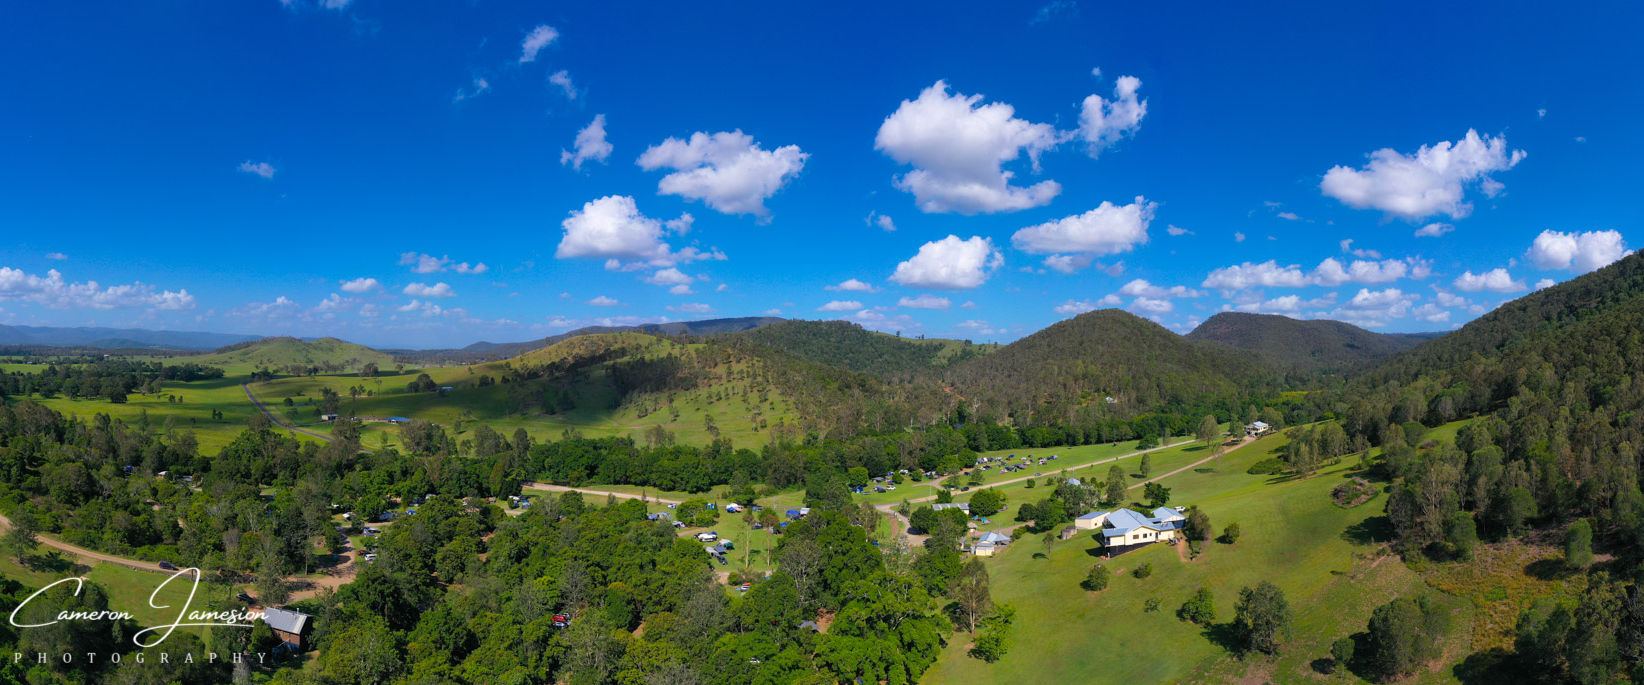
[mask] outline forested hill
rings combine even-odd
[[[541,339],[508,343],[477,342],[458,349],[413,350],[399,349],[383,350],[400,359],[418,362],[457,362],[468,363],[510,358],[581,336],[625,332],[639,332],[670,335],[706,335],[750,330],[785,320],[777,317],[735,317],[705,320],[641,324],[629,326],[589,326]]]
[[[281,373],[299,373],[298,369],[312,368],[329,373],[357,371],[366,364],[371,363],[383,368],[393,367],[394,361],[390,355],[365,346],[329,337],[308,341],[290,337],[273,337],[224,347],[208,354],[195,357],[188,360],[203,365],[230,367],[238,366],[265,369]]]
[[[1300,374],[1348,370],[1411,348],[1437,336],[1425,334],[1380,334],[1342,322],[1329,320],[1297,320],[1285,316],[1224,311],[1211,317],[1188,334],[1187,338],[1231,347],[1272,368],[1287,373]]]
[[[1422,374],[1443,370],[1466,371],[1468,361],[1478,358],[1496,360],[1512,356],[1537,358],[1562,371],[1573,371],[1580,363],[1595,363],[1594,369],[1619,365],[1638,366],[1644,345],[1644,254],[1635,253],[1605,268],[1500,305],[1495,310],[1430,343],[1383,361],[1365,374],[1365,382],[1378,383],[1390,380],[1407,382]],[[1607,362],[1603,356],[1614,354]]]
[[[1134,414],[1170,405],[1182,406],[1207,397],[1231,397],[1261,386],[1271,374],[1254,363],[1221,346],[1186,339],[1154,323],[1124,311],[1110,309],[1090,312],[1061,322],[952,369],[947,375],[953,386],[983,414],[1000,418],[1013,414],[1020,422],[1035,413],[1050,412],[1051,420],[1075,421],[1079,412]]]
[[[926,375],[980,356],[1000,346],[945,339],[920,340],[869,331],[855,324],[842,321],[807,321],[791,320],[764,326],[748,331],[715,337],[744,339],[754,344],[804,361],[885,378]]]

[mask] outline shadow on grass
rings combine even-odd
[[[1560,559],[1542,559],[1526,565],[1524,572],[1528,575],[1535,578],[1548,581],[1555,580],[1571,575],[1571,570]]]
[[[1452,674],[1464,685],[1480,685],[1521,681],[1523,675],[1510,652],[1503,648],[1498,647],[1490,650],[1474,653],[1456,665],[1452,670]]]
[[[61,553],[56,551],[52,551],[44,554],[25,555],[20,565],[33,571],[57,574],[66,574],[72,572],[82,575],[90,570],[89,566],[78,564]]]
[[[1313,671],[1320,674],[1327,675],[1334,673],[1338,667],[1335,659],[1327,656],[1312,660],[1309,664]]]
[[[1390,520],[1386,515],[1367,518],[1360,522],[1346,528],[1341,535],[1342,539],[1356,545],[1365,545],[1388,542],[1393,539],[1394,529]]]
[[[1195,473],[1210,473],[1216,470],[1214,467],[1201,467],[1193,469]]]
[[[1244,651],[1244,645],[1236,630],[1233,622],[1213,623],[1205,626],[1202,631],[1202,635],[1212,643],[1236,655],[1242,655]]]

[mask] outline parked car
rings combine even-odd
[[[170,562],[166,561],[158,562],[158,567],[165,570],[178,570],[176,566]]]

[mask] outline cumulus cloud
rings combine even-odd
[[[559,32],[551,26],[545,25],[538,25],[522,40],[521,53],[518,62],[522,64],[534,61],[542,49],[546,47],[558,38]]]
[[[1431,303],[1427,303],[1415,308],[1412,312],[1412,315],[1419,320],[1430,323],[1441,323],[1449,321],[1451,312]]]
[[[564,234],[556,250],[557,258],[607,258],[607,269],[626,271],[704,260],[722,260],[726,257],[716,250],[703,251],[693,247],[687,247],[675,252],[662,239],[665,232],[684,232],[691,222],[684,216],[667,224],[640,213],[633,198],[628,196],[606,196],[586,203],[580,210],[573,210],[562,223]],[[637,263],[623,264],[620,259],[643,260]]]
[[[1147,100],[1138,100],[1137,93],[1142,84],[1139,78],[1126,75],[1116,79],[1112,100],[1104,100],[1101,96],[1093,94],[1086,97],[1082,104],[1078,136],[1085,142],[1088,154],[1094,158],[1104,149],[1110,147],[1127,135],[1133,134],[1138,128],[1147,111]]]
[[[1555,280],[1548,278],[1544,278],[1537,281],[1534,287],[1535,290],[1541,290],[1552,286],[1556,284]]]
[[[54,309],[91,309],[102,310],[143,307],[153,310],[174,311],[195,308],[195,299],[185,288],[176,291],[162,290],[141,282],[103,287],[95,281],[69,282],[55,269],[49,270],[45,276],[31,275],[20,269],[0,266],[0,301],[30,302]]]
[[[1351,300],[1331,313],[1332,317],[1366,327],[1379,327],[1385,325],[1392,320],[1407,317],[1419,295],[1404,292],[1396,288],[1390,288],[1377,291],[1361,288]]]
[[[272,318],[293,315],[302,309],[301,305],[281,294],[273,301],[261,303],[256,302],[248,303],[229,312],[230,316],[245,318]]]
[[[977,287],[985,282],[992,270],[1003,264],[1003,257],[988,238],[977,236],[963,240],[952,234],[943,239],[925,243],[912,258],[898,264],[890,280],[905,286],[938,289],[965,289]]]
[[[272,179],[277,171],[272,165],[267,162],[254,162],[247,160],[238,166],[238,170],[245,173],[250,173],[266,179]]]
[[[763,217],[769,212],[763,203],[802,170],[809,156],[794,144],[766,151],[750,135],[737,131],[712,133],[695,132],[688,141],[671,137],[644,151],[636,163],[647,171],[663,168],[675,169],[659,181],[658,192],[700,201],[725,214],[752,214]]]
[[[687,285],[693,283],[695,279],[676,268],[671,267],[659,270],[649,277],[645,278],[645,282],[657,285],[665,285],[670,286]]]
[[[441,282],[431,285],[425,283],[415,282],[409,284],[402,290],[403,294],[415,297],[432,298],[448,298],[456,295],[448,283]]]
[[[1037,254],[1062,253],[1077,253],[1096,256],[1116,254],[1130,251],[1147,241],[1147,229],[1157,205],[1138,196],[1131,204],[1117,205],[1104,201],[1097,207],[1084,213],[1021,229],[1012,236],[1012,245],[1022,251]]]
[[[1304,309],[1317,309],[1334,306],[1336,301],[1334,292],[1322,297],[1310,299],[1304,299],[1297,295],[1288,295],[1264,300],[1259,297],[1246,302],[1241,302],[1234,308],[1241,311],[1272,314],[1296,315],[1301,313]]]
[[[456,263],[448,256],[437,257],[412,251],[402,253],[398,262],[400,266],[410,266],[412,272],[422,274],[435,273],[452,270],[462,274],[481,274],[488,271],[489,267],[483,263],[471,264],[467,262]]]
[[[705,314],[714,312],[716,310],[709,305],[702,303],[685,303],[678,305],[673,305],[666,307],[670,311],[695,314]]]
[[[604,295],[600,295],[587,301],[586,304],[593,306],[608,307],[622,305],[619,300]]]
[[[825,286],[825,290],[836,291],[865,292],[871,293],[878,291],[875,287],[867,283],[857,279],[852,278],[835,285]]]
[[[1137,297],[1131,303],[1130,308],[1134,310],[1150,314],[1163,314],[1173,311],[1174,305],[1170,300],[1164,299],[1145,297]]]
[[[903,297],[899,299],[898,306],[919,309],[933,309],[946,310],[952,305],[948,298],[926,294],[922,294],[916,297]]]
[[[1194,233],[1187,229],[1178,227],[1174,225],[1169,225],[1166,230],[1169,235],[1174,236],[1190,235]]]
[[[1496,268],[1481,274],[1475,274],[1469,270],[1456,278],[1452,284],[1456,289],[1466,292],[1475,292],[1487,290],[1497,292],[1515,292],[1525,290],[1526,286],[1523,282],[1514,280],[1505,268]]]
[[[1340,241],[1339,244],[1342,252],[1361,258],[1367,258],[1380,259],[1381,255],[1378,251],[1371,249],[1355,248],[1351,246],[1356,240],[1348,238]]]
[[[583,162],[591,160],[605,163],[614,148],[606,139],[605,118],[604,114],[597,114],[591,123],[579,131],[574,140],[574,151],[562,149],[561,163],[571,165],[579,171]]]
[[[549,83],[559,87],[567,99],[572,100],[577,100],[578,93],[567,70],[560,70],[549,76],[548,79]]]
[[[1201,287],[1214,288],[1225,290],[1236,290],[1255,287],[1301,287],[1308,284],[1308,279],[1296,265],[1280,267],[1274,259],[1258,264],[1247,262],[1237,265],[1220,268],[1212,271],[1202,283]]]
[[[380,287],[380,283],[374,278],[361,277],[340,282],[340,289],[346,292],[357,294],[373,291]]]
[[[859,310],[863,308],[863,303],[852,300],[836,300],[828,302],[817,308],[817,311],[831,312],[850,311]]]
[[[489,91],[490,87],[488,80],[482,77],[475,77],[470,88],[459,88],[453,96],[452,100],[453,104],[460,103],[468,99],[472,99]]]
[[[972,214],[1012,211],[1045,205],[1060,192],[1060,185],[1051,179],[1026,187],[1011,185],[1014,173],[1001,168],[1026,154],[1037,169],[1039,154],[1060,142],[1062,136],[1052,125],[1017,119],[1012,105],[996,102],[981,105],[982,95],[949,94],[946,82],[938,81],[913,100],[906,100],[880,125],[874,147],[898,162],[916,167],[894,181],[897,187],[914,195],[918,207],[924,212]]]
[[[1066,274],[1074,273],[1088,266],[1095,260],[1091,255],[1073,254],[1075,255],[1050,255],[1041,262],[1048,268]],[[1024,270],[1031,270],[1031,267],[1023,267]]]
[[[1143,279],[1134,279],[1120,288],[1119,294],[1130,297],[1144,297],[1157,299],[1172,298],[1191,298],[1203,296],[1204,292],[1178,285],[1167,288],[1154,285]]]
[[[68,257],[66,254],[59,252],[50,252],[43,256],[48,259],[58,261],[68,260]]]
[[[1578,273],[1585,273],[1608,265],[1631,253],[1626,247],[1625,241],[1619,232],[1612,230],[1568,233],[1550,230],[1545,230],[1535,238],[1526,255],[1534,266],[1541,270],[1558,269],[1572,269]]]
[[[1436,222],[1425,224],[1413,233],[1417,237],[1440,237],[1454,230],[1454,226],[1448,223]]]
[[[1071,299],[1055,307],[1053,311],[1057,314],[1067,316],[1080,314],[1098,309],[1098,304],[1089,300],[1082,300],[1076,301]]]
[[[1338,165],[1326,172],[1320,185],[1323,193],[1355,208],[1372,208],[1412,222],[1440,214],[1461,218],[1468,215],[1473,207],[1465,199],[1465,188],[1475,184],[1488,196],[1494,196],[1503,187],[1489,175],[1512,168],[1527,155],[1523,150],[1509,150],[1505,137],[1481,136],[1470,128],[1462,140],[1422,146],[1411,156],[1386,148],[1371,153],[1369,162],[1360,170]]]

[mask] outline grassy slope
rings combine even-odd
[[[1196,469],[1169,479],[1175,504],[1197,504],[1208,512],[1217,529],[1238,520],[1244,532],[1237,546],[1211,544],[1201,559],[1183,563],[1174,548],[1156,545],[1104,563],[1116,574],[1108,590],[1091,594],[1077,587],[1095,558],[1096,543],[1088,534],[1056,545],[1046,558],[1033,558],[1041,544],[1029,539],[990,561],[995,600],[1017,606],[1016,648],[993,666],[966,656],[960,635],[922,680],[943,683],[1056,682],[1229,682],[1250,675],[1278,682],[1343,680],[1350,677],[1317,675],[1309,663],[1326,655],[1331,641],[1363,630],[1372,609],[1394,597],[1426,590],[1420,577],[1395,558],[1371,558],[1377,544],[1356,540],[1345,531],[1382,512],[1384,497],[1351,510],[1340,510],[1329,501],[1329,492],[1346,474],[1347,462],[1303,481],[1245,474],[1245,468],[1282,447],[1285,437],[1273,436],[1231,453],[1215,471]],[[1204,630],[1176,619],[1173,611],[1201,584],[1215,590],[1219,623],[1231,621],[1238,589],[1269,579],[1284,590],[1295,613],[1295,637],[1276,660],[1238,660],[1206,636]],[[1458,659],[1468,640],[1470,607],[1452,598],[1444,598],[1459,614],[1447,654]],[[1139,581],[1126,574],[1142,561],[1154,564],[1153,577]],[[1160,612],[1144,613],[1143,601],[1156,597],[1162,601]],[[1425,674],[1420,680],[1449,680],[1447,672]]]
[[[169,576],[135,570],[114,564],[99,564],[67,573],[38,572],[20,567],[10,556],[0,560],[0,575],[37,590],[52,582],[75,575],[82,576],[102,587],[108,594],[111,609],[130,612],[141,626],[149,626],[172,622],[188,598],[191,579],[181,578],[168,584],[154,598],[154,604],[171,607],[167,609],[152,608],[149,603],[151,595]],[[225,599],[234,593],[231,587],[201,583],[190,607],[191,611],[203,611],[212,599]],[[204,637],[206,628],[178,628]]]
[[[311,365],[330,363],[341,364],[352,370],[356,370],[365,363],[374,362],[381,368],[393,368],[394,362],[391,355],[360,345],[332,338],[323,338],[311,341],[303,341],[293,338],[271,338],[251,343],[232,346],[205,355],[183,358],[179,360],[224,368],[229,375],[245,375],[260,367],[275,369],[292,364]]]

